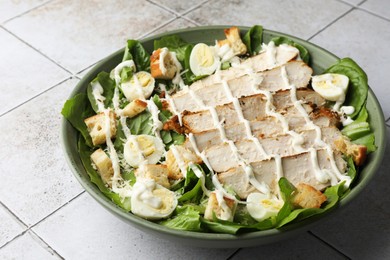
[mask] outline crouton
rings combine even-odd
[[[87,125],[88,131],[92,139],[93,145],[96,146],[102,144],[106,142],[106,117],[104,112],[102,112],[98,114],[88,118],[84,120],[85,124]],[[116,135],[116,126],[115,113],[111,111],[109,112],[110,122],[110,135],[113,139]]]
[[[366,146],[352,143],[348,138],[344,137],[340,137],[334,141],[334,145],[335,145],[337,150],[338,150],[342,153],[348,156],[352,156],[352,158],[356,165],[360,166],[364,164],[367,154],[367,148]]]
[[[173,59],[172,55],[167,48],[161,48],[154,51],[151,56],[150,61],[151,74],[153,78],[160,79],[173,79],[178,69]]]
[[[212,192],[210,195],[207,206],[205,212],[204,217],[209,220],[213,220],[213,212],[217,218],[222,220],[233,221],[235,209],[236,209],[236,201],[225,197],[222,198],[224,202],[220,203],[218,201],[217,196],[215,192]]]
[[[112,178],[114,174],[114,171],[112,166],[112,162],[111,160],[104,151],[100,148],[99,149],[92,153],[90,157],[93,163],[96,167],[99,174],[104,183],[111,187],[112,182]]]
[[[125,116],[131,118],[137,115],[145,110],[147,106],[147,103],[141,100],[137,99],[135,99],[127,105],[125,106],[122,112],[123,116]]]
[[[239,29],[236,27],[233,27],[229,28],[224,30],[224,31],[226,38],[226,39],[218,41],[218,45],[221,46],[228,44],[232,49],[235,55],[241,55],[246,53],[247,52],[247,48],[245,44],[242,41],[239,33]]]
[[[299,183],[296,188],[295,194],[293,197],[293,201],[294,206],[304,208],[320,208],[323,202],[324,202],[328,199],[327,198],[323,193],[311,186],[307,184],[303,183]]]
[[[168,170],[168,178],[176,180],[181,179],[183,178],[183,174],[187,174],[182,172],[180,166],[185,168],[186,170],[190,163],[200,164],[203,161],[196,154],[183,146],[174,146],[172,145],[166,155],[166,162]],[[179,165],[177,161],[178,158],[176,158],[174,152],[171,150],[176,149],[178,154],[181,158],[178,159],[184,164],[179,166]]]
[[[152,179],[157,183],[164,187],[169,188],[170,184],[168,180],[168,173],[167,166],[165,165],[160,165],[149,164],[145,165],[141,165],[135,172],[136,179],[137,178],[145,178]]]

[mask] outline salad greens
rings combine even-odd
[[[208,168],[204,165],[194,164],[205,177],[205,185],[195,173],[191,167],[187,168],[186,177],[172,185],[171,190],[175,192],[178,197],[178,205],[169,218],[157,221],[161,225],[175,229],[199,232],[212,232],[232,234],[277,228],[282,228],[291,223],[295,223],[316,215],[322,214],[335,208],[340,199],[348,193],[349,189],[345,188],[343,182],[325,189],[326,201],[321,208],[299,208],[292,203],[296,188],[283,176],[278,182],[283,204],[277,215],[258,222],[252,218],[244,204],[238,204],[233,221],[227,221],[217,218],[215,213],[212,220],[204,218],[207,201],[207,197],[203,189],[204,184],[209,191],[215,188]],[[86,93],[78,94],[66,101],[61,113],[80,134],[78,141],[78,149],[82,163],[91,180],[107,198],[111,199],[115,204],[127,211],[131,210],[130,198],[122,198],[111,190],[103,181],[96,169],[92,166],[91,155],[96,148],[92,144],[92,139],[83,120],[100,112],[93,93],[93,84],[98,82],[103,89],[105,107],[113,107],[114,88],[119,87],[120,91],[121,109],[128,104],[120,88],[110,74],[103,71],[97,75],[88,87]],[[350,80],[349,89],[344,105],[354,106],[355,110],[351,116],[355,121],[340,131],[355,143],[365,145],[369,152],[376,151],[375,140],[369,122],[369,115],[365,106],[368,92],[367,76],[361,68],[350,58],[344,58],[327,69],[324,73],[336,73],[346,75]],[[185,41],[178,36],[172,35],[154,41],[154,50],[165,47],[175,54],[183,69],[184,83],[190,84],[205,76],[195,76],[192,72],[190,66],[190,55],[194,45]],[[132,135],[154,135],[152,112],[147,109],[134,117],[125,119],[126,125],[122,125],[123,121],[118,122],[114,146],[120,156],[123,156],[126,137],[123,127],[127,127]],[[150,53],[146,51],[140,42],[135,40],[128,40],[122,61],[133,60],[137,71],[150,71]],[[242,38],[250,56],[257,54],[261,51],[263,40],[263,27],[255,24]],[[172,130],[161,130],[160,135],[167,151],[172,144],[178,145],[184,143],[186,139],[185,135]],[[150,98],[159,110],[158,118],[163,123],[171,119],[173,115],[170,111],[164,108],[163,103],[159,95],[161,91],[156,89]],[[307,49],[285,37],[277,37],[272,39],[276,46],[282,44],[290,44],[299,50],[301,59],[306,63],[310,63],[310,55]],[[128,181],[132,186],[136,181],[134,170],[124,169],[121,174],[124,181]],[[359,175],[352,159],[348,157],[346,161],[348,165],[348,175],[354,180]],[[124,68],[120,74],[122,83],[130,80],[135,72],[130,68]],[[156,85],[161,82],[171,87],[172,83],[166,80],[156,80]],[[229,62],[221,65],[223,69],[230,67]],[[99,146],[107,151],[104,144]]]

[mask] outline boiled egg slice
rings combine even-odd
[[[191,70],[195,76],[206,75],[210,75],[215,72],[220,63],[219,59],[215,52],[213,48],[203,43],[197,43],[193,48],[190,55],[190,66]]]
[[[349,82],[349,78],[347,76],[339,74],[327,73],[329,74],[318,75],[312,77],[312,86],[315,91],[327,100],[332,101],[344,101],[348,86]]]
[[[247,200],[247,206],[246,206],[249,213],[254,219],[260,222],[261,221],[273,216],[276,216],[282,207],[284,203],[282,200],[280,200],[273,196],[255,192],[248,195]]]
[[[131,209],[132,213],[138,216],[146,219],[155,220],[169,217],[175,209],[178,203],[175,193],[164,187],[158,184],[152,179],[140,178],[136,182],[133,186],[133,190],[131,200]]]
[[[155,80],[151,75],[150,73],[143,71],[141,71],[134,74],[130,81],[124,82],[121,85],[122,91],[126,97],[129,101],[132,101],[136,99],[140,99],[143,100],[149,98],[152,93],[154,89],[155,84]]]
[[[165,152],[164,145],[161,139],[153,136],[147,135],[138,135],[136,136],[132,135],[128,137],[128,138],[124,146],[124,157],[127,163],[131,166],[137,168],[143,164],[156,164],[161,158]]]

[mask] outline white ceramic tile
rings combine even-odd
[[[189,10],[192,9],[205,2],[206,1],[187,1],[167,0],[152,0],[151,2],[164,6],[174,11],[179,14],[184,13]]]
[[[0,114],[1,114],[20,104],[69,76],[69,74],[52,62],[42,56],[37,52],[17,39],[6,31],[0,28],[0,41],[1,45],[0,52],[0,72],[1,91],[0,100]]]
[[[0,204],[0,247],[21,233],[27,228],[23,227],[9,211]]]
[[[143,36],[143,38],[149,37],[153,35],[154,35],[168,31],[179,29],[182,29],[196,26],[195,24],[182,18],[178,18],[176,19],[164,26],[160,28],[155,31],[151,32],[148,34]],[[94,64],[77,74],[77,78],[78,77],[82,78],[83,77],[93,68],[95,64]],[[124,47],[124,46],[125,45],[121,46]]]
[[[120,1],[108,2],[101,0],[92,2],[88,1],[80,1],[56,0],[49,3],[5,24],[5,27],[74,73],[78,72],[118,49],[123,47],[127,39],[134,39],[154,29],[175,16],[174,15],[146,1]]]
[[[390,102],[387,100],[390,95],[390,90],[388,82],[388,76],[386,72],[390,70],[390,49],[381,47],[386,43],[390,42],[390,22],[389,22],[360,10],[354,10],[313,38],[311,41],[327,49],[340,57],[351,57],[365,70],[368,76],[370,86],[378,98],[384,111],[385,118],[390,117]]]
[[[60,131],[61,109],[70,92],[78,81],[69,80],[32,100],[0,118],[1,129],[0,142],[2,146],[0,150],[0,177],[1,181],[0,200],[28,226],[35,223],[71,199],[82,191],[81,187],[73,176],[66,163],[60,144]]]
[[[366,0],[338,0],[344,2],[351,4],[355,6],[357,6]]]
[[[374,13],[384,17],[388,19],[390,19],[390,1],[386,0],[368,0],[364,2],[360,7]]]
[[[328,246],[321,241],[306,232],[300,235],[293,238],[276,243],[267,245],[250,248],[243,248],[236,254],[231,258],[232,260],[247,259],[247,260],[254,259],[345,259],[345,256]]]
[[[40,241],[34,235],[28,232],[22,236],[17,238],[8,244],[0,250],[0,259],[8,260],[15,259],[61,259],[53,253]]]
[[[204,249],[187,247],[170,241],[160,239],[156,237],[140,231],[118,219],[111,214],[91,198],[89,194],[85,193],[33,228],[33,229],[42,239],[48,243],[62,256],[66,259],[110,259],[114,253],[115,259],[227,259],[236,249]]]
[[[195,24],[182,18],[178,18],[172,22],[162,27],[157,30],[152,32],[151,34],[145,36],[147,37],[165,32],[179,29],[183,29],[196,26]]]
[[[205,4],[186,15],[191,19],[203,25],[218,24],[251,26],[255,24],[261,24],[267,29],[279,31],[300,37],[306,39],[327,25],[332,21],[351,8],[351,7],[341,2],[335,1],[320,1],[300,0],[286,1],[280,0],[276,1],[256,0],[251,0],[247,1],[212,1]]]
[[[42,4],[48,0],[4,0],[6,1],[1,1],[0,16],[0,23],[5,21],[31,9]]]
[[[390,140],[387,141],[387,150],[381,167],[374,179],[366,189],[359,196],[343,209],[339,210],[326,221],[323,222],[318,226],[312,229],[312,232],[353,259],[390,259],[390,213],[388,199],[390,178],[389,174],[390,162],[389,158],[390,148]],[[387,128],[388,134],[390,134],[390,127]]]

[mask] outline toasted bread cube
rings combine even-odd
[[[356,165],[360,166],[364,163],[367,155],[367,147],[363,145],[355,144],[353,143],[345,137],[342,137],[334,141],[337,150],[338,150],[342,153],[348,156],[352,156],[352,158]]]
[[[102,112],[98,114],[88,118],[84,120],[85,124],[86,124],[94,146],[102,144],[106,142],[106,117],[104,112]],[[111,111],[109,112],[110,122],[110,134],[111,138],[115,137],[116,135],[116,126],[115,113]]]
[[[239,33],[239,29],[236,27],[233,27],[229,28],[224,30],[224,31],[226,38],[226,39],[218,41],[218,45],[221,46],[228,44],[233,51],[234,55],[241,55],[246,53],[247,52],[247,48],[245,44],[242,41]]]
[[[112,162],[111,160],[104,151],[100,148],[90,155],[91,160],[96,167],[99,174],[104,183],[108,185],[109,186],[111,186],[112,182],[112,178],[114,174],[114,171],[112,166]]]
[[[172,56],[168,49],[163,50],[162,48],[155,50],[152,54],[150,59],[151,69],[151,76],[157,79],[173,79],[178,69],[176,66]]]
[[[223,197],[223,202],[220,204],[218,201],[217,196],[215,192],[212,192],[210,195],[207,206],[205,212],[204,217],[209,220],[213,220],[213,212],[217,218],[222,220],[233,221],[235,211],[236,207],[236,201],[233,200],[225,197]]]
[[[146,164],[148,165],[143,165],[138,168],[135,172],[136,179],[137,178],[145,178],[152,179],[157,183],[164,187],[169,188],[170,184],[168,180],[168,172],[167,167],[168,166],[164,165]]]
[[[147,105],[147,103],[141,100],[137,99],[135,99],[127,105],[126,105],[122,111],[123,116],[129,117],[130,118],[134,117],[142,112],[146,109]]]
[[[323,202],[327,201],[327,197],[320,191],[309,185],[304,183],[301,183],[297,185],[294,197],[293,198],[293,204],[298,207],[305,208],[320,208]]]
[[[186,175],[186,172],[183,173],[180,168],[179,163],[178,165],[177,159],[181,160],[181,164],[182,162],[185,169],[187,169],[188,165],[191,163],[200,164],[202,161],[202,159],[198,157],[195,153],[188,149],[183,146],[176,145],[175,148],[176,148],[178,153],[181,158],[176,158],[173,152],[172,151],[173,147],[172,145],[166,155],[166,162],[168,170],[168,178],[176,180],[184,178],[183,177],[185,173]]]

